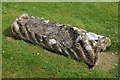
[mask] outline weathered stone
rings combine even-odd
[[[107,46],[109,46],[111,43],[110,39],[109,39],[106,37],[99,35],[96,34],[91,32],[87,32],[86,30],[76,28],[76,27],[69,26],[62,24],[61,24],[47,20],[43,19],[45,18],[34,17],[28,14],[23,14],[16,18],[16,20],[12,23],[11,28],[11,30],[14,36],[20,39],[22,39],[26,41],[32,42],[32,43],[41,45],[48,49],[59,53],[65,56],[69,56],[72,57],[77,60],[83,60],[87,65],[88,63],[89,67],[93,67],[97,61],[98,55],[100,52],[105,50]]]

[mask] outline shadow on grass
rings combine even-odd
[[[3,34],[7,37],[11,37],[16,39],[13,35],[11,31],[10,27],[9,27],[3,31]]]

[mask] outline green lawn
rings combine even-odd
[[[2,55],[2,68],[3,72],[2,76],[5,78],[7,77],[14,78],[12,77],[23,78],[39,78],[37,77],[44,78],[52,78],[50,77],[59,78],[87,78],[113,78],[118,77],[118,73],[117,70],[119,69],[115,68],[110,70],[104,71],[97,69],[88,69],[88,67],[82,62],[77,62],[70,58],[66,58],[57,54],[48,52],[48,51],[42,48],[42,46],[34,45],[30,43],[28,43],[22,40],[13,40],[9,41],[5,39],[9,36],[11,36],[9,28],[11,24],[15,19],[17,16],[23,13],[27,13],[35,16],[42,17],[43,17],[52,21],[67,24],[81,28],[85,29],[88,31],[95,32],[95,33],[109,37],[112,41],[112,45],[105,50],[111,52],[117,52],[118,42],[118,3],[71,3],[73,2],[65,3],[32,3],[11,3],[3,2],[2,5],[2,11],[3,9],[2,16],[2,48],[3,52]]]

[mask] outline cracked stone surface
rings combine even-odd
[[[14,22],[12,23],[11,27],[11,31],[14,36],[19,39],[22,39],[29,42],[36,44],[41,45],[47,49],[63,55],[67,57],[68,56],[69,56],[77,60],[82,60],[90,67],[94,67],[96,63],[98,58],[98,54],[99,54],[106,49],[107,46],[110,46],[111,42],[112,41],[108,38],[104,36],[99,35],[91,32],[88,32],[85,30],[70,26],[62,24],[55,22],[50,21],[43,18],[35,17],[31,15],[24,13],[16,18]]]

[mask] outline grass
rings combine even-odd
[[[73,2],[65,3],[32,3],[11,3],[3,2],[2,5],[2,11],[3,9],[2,16],[2,51],[3,49],[2,57],[3,55],[2,61],[3,75],[2,73],[3,78],[39,78],[89,78],[113,78],[118,77],[118,69],[117,67],[113,69],[106,71],[99,70],[95,69],[88,69],[88,67],[82,62],[77,62],[70,58],[66,58],[62,56],[55,54],[49,52],[45,50],[42,46],[34,45],[30,43],[28,43],[22,40],[19,40],[7,41],[6,38],[11,35],[9,31],[9,28],[11,24],[15,19],[17,16],[23,13],[27,13],[35,16],[42,17],[43,17],[52,21],[67,24],[69,24],[76,27],[85,29],[88,31],[94,32],[108,37],[112,40],[112,46],[108,47],[106,51],[116,52],[117,51],[118,43],[118,15],[118,3],[71,3]]]

